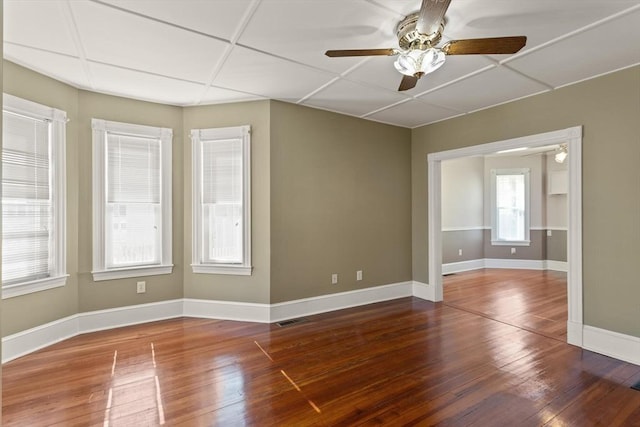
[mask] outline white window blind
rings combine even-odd
[[[251,274],[250,255],[250,233],[249,132],[249,126],[241,127],[192,130],[193,156],[193,207],[194,211],[193,244],[193,264],[194,272],[201,273],[233,274]]]
[[[65,166],[66,112],[4,93],[3,107],[2,196],[2,298],[8,298],[62,286],[66,284],[66,199]]]
[[[51,276],[53,267],[51,256],[53,233],[53,216],[50,171],[50,122],[7,112],[3,116],[3,148],[2,155],[3,169],[2,190],[3,194],[2,215],[3,224],[2,243],[2,284],[9,284],[45,278]]]
[[[161,223],[161,141],[157,138],[147,138],[107,132],[107,172],[106,251],[107,267],[118,267],[148,264],[156,264],[160,262]]]
[[[208,262],[241,263],[243,254],[242,247],[243,234],[242,217],[242,139],[233,139],[206,141],[202,141],[202,214],[204,230],[203,247],[204,259]]]
[[[93,275],[95,281],[166,274],[172,273],[172,199],[171,192],[172,160],[172,129],[108,121],[92,118],[93,138]]]

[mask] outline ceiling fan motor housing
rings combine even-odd
[[[396,32],[400,48],[404,50],[418,49],[423,50],[436,46],[441,39],[445,24],[444,20],[440,24],[437,31],[431,34],[422,34],[416,30],[416,26],[420,13],[416,12],[405,17],[398,25]]]

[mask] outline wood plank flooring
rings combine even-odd
[[[482,269],[448,275],[443,277],[444,293],[444,302],[448,305],[554,338],[566,341],[566,324],[568,316],[567,305],[567,284],[566,273],[548,270]]]
[[[363,425],[524,426],[640,426],[640,393],[629,387],[640,379],[640,367],[574,347],[554,338],[443,303],[432,303],[411,297],[307,317],[305,321],[286,326],[187,318],[169,320],[78,336],[3,365],[3,426],[202,426],[358,426]]]

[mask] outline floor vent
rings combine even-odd
[[[443,277],[455,275],[457,273],[446,273],[441,275],[443,276]]]
[[[640,391],[640,381],[638,381],[638,382],[631,386],[631,388],[635,390]]]
[[[294,319],[291,319],[278,322],[277,323],[278,326],[283,327],[288,326],[305,321],[307,319],[303,318],[298,318]]]

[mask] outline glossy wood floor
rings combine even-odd
[[[554,338],[566,341],[566,323],[568,318],[567,301],[567,276],[565,272],[533,270],[484,269],[444,276],[444,302],[448,305]]]
[[[164,424],[174,426],[353,426],[357,425],[530,426],[640,426],[640,393],[629,388],[640,379],[640,367],[571,346],[559,340],[444,303],[435,304],[412,297],[308,317],[306,321],[286,326],[184,318],[95,333],[76,337],[3,365],[3,426],[143,426]]]

